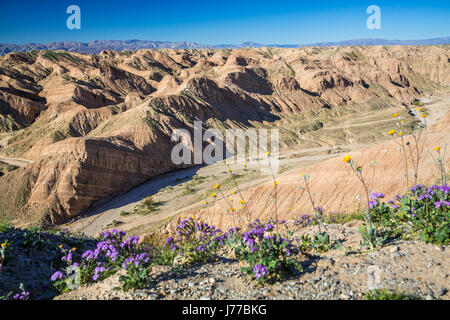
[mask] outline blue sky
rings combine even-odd
[[[217,0],[179,1],[170,0],[160,1],[72,0],[38,1],[0,0],[0,43],[15,43],[63,41],[119,40],[133,39],[170,41],[189,41],[207,44],[234,44],[246,41],[252,41],[267,44],[302,44],[326,41],[335,41],[359,38],[379,38],[409,40],[450,36],[450,0],[434,1],[397,0],[393,1],[329,1],[247,0]],[[67,7],[74,4],[81,8],[81,30],[68,30],[66,26]],[[370,30],[365,26],[368,15],[366,10],[369,5],[378,5],[381,9],[381,30]]]

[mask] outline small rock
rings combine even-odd
[[[391,248],[390,251],[392,253],[399,252],[400,251],[400,247],[396,246],[395,246]]]
[[[443,295],[447,294],[448,290],[447,288],[443,287],[442,287],[439,292],[439,296],[443,296]]]
[[[213,278],[210,278],[209,281],[212,285],[213,284],[217,281]]]

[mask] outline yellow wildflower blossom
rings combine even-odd
[[[345,162],[350,162],[351,161],[351,157],[348,155],[346,155],[343,160]]]

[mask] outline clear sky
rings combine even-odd
[[[450,36],[450,0],[407,0],[334,1],[268,0],[187,0],[181,1],[169,0],[159,1],[147,0],[143,1],[133,0],[62,0],[46,1],[0,0],[0,43],[22,43],[33,42],[38,43],[58,41],[123,40],[132,39],[169,41],[188,41],[206,44],[235,44],[247,41],[252,41],[267,44],[302,44],[326,41],[335,41],[360,38],[379,38],[405,40],[411,40]],[[366,26],[366,21],[369,16],[366,12],[368,5],[378,5],[381,9],[381,30],[369,30]],[[70,16],[66,12],[67,7],[73,4],[81,8],[81,30],[67,30],[66,19]]]

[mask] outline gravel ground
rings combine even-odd
[[[117,289],[120,285],[118,280],[119,273],[100,283],[88,286],[83,286],[77,290],[56,297],[56,299],[148,299],[152,300],[167,299],[202,299],[207,300],[242,299],[246,300],[267,299],[363,299],[371,283],[380,288],[418,295],[422,299],[442,299],[449,300],[450,278],[450,256],[448,247],[443,247],[427,244],[417,241],[397,241],[371,252],[360,252],[359,247],[359,234],[356,230],[360,222],[353,222],[343,225],[328,225],[327,229],[333,239],[340,239],[345,247],[352,247],[354,251],[338,249],[334,249],[323,254],[312,254],[302,255],[299,259],[304,271],[281,282],[269,285],[259,286],[251,277],[240,272],[240,261],[223,257],[212,263],[181,268],[155,266],[152,271],[153,281],[145,288],[127,292]],[[312,233],[317,230],[312,227],[302,229],[300,233]]]
[[[33,232],[15,228],[11,228],[4,232],[0,232],[0,243],[7,243],[5,258],[0,256],[0,297],[10,292],[14,294],[19,292],[20,283],[24,285],[25,290],[30,292],[31,299],[46,298],[51,298],[54,294],[48,290],[51,275],[61,262],[61,250],[58,246],[62,244],[67,247],[77,247],[80,252],[86,246],[92,246],[94,242],[71,237],[62,232],[55,234],[44,232]]]

